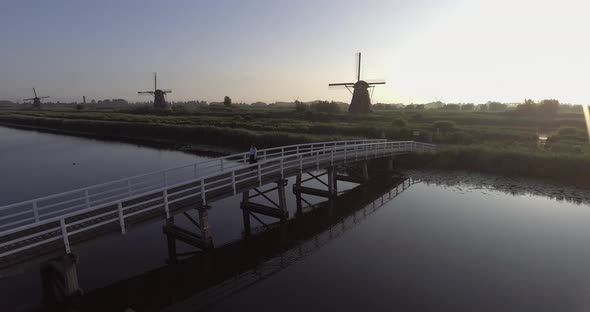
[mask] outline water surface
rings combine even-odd
[[[205,254],[180,260],[176,267],[168,266],[168,243],[162,232],[163,222],[159,221],[131,230],[125,235],[113,235],[74,247],[81,260],[78,269],[80,284],[89,299],[100,299],[103,303],[134,308],[138,311],[165,308],[171,311],[194,311],[202,307],[215,311],[249,310],[270,311],[332,310],[443,311],[587,311],[590,307],[590,196],[586,190],[554,185],[539,181],[460,172],[405,171],[416,183],[395,196],[389,195],[396,184],[390,179],[366,189],[355,189],[350,197],[331,206],[322,205],[304,209],[307,216],[322,218],[322,226],[308,222],[291,228],[291,233],[281,233],[276,226],[269,233],[252,219],[257,231],[270,234],[261,242],[269,242],[268,248],[251,248],[240,240],[243,229],[239,195],[216,202],[210,211],[210,220],[214,241],[220,251],[225,244],[246,248],[228,254],[234,257],[214,258],[227,263],[231,279],[221,278],[206,291],[196,291],[180,282],[200,281],[211,277],[207,266],[190,266],[208,262]],[[132,145],[10,129],[0,128],[0,169],[2,173],[0,205],[34,197],[197,161],[203,158],[188,154]],[[29,266],[0,277],[1,311],[26,310],[39,304],[41,296],[38,267]],[[293,179],[288,179],[288,207],[292,223],[296,222],[295,196],[290,192]],[[290,238],[289,243],[275,245],[280,234]],[[121,293],[126,288],[130,295],[123,301],[112,294]],[[178,224],[190,229],[191,223],[177,216]],[[176,296],[167,296],[162,287],[176,290]],[[305,197],[312,205],[321,202],[321,198]],[[193,251],[191,247],[179,243],[179,251]],[[349,189],[354,185],[342,183],[339,190]],[[139,287],[132,280],[148,283]]]

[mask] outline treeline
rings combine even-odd
[[[373,105],[373,110],[423,110],[432,109],[444,111],[474,111],[497,112],[505,112],[509,111],[518,114],[533,114],[538,113],[548,115],[556,114],[558,112],[569,112],[582,113],[582,105],[561,104],[557,99],[545,99],[537,103],[530,99],[527,99],[520,104],[508,104],[492,101],[483,104],[465,103],[444,103],[439,101],[425,104],[412,104],[408,105],[394,104],[384,104],[380,103]]]
[[[338,113],[342,111],[348,111],[348,104],[333,102],[335,101],[315,101],[311,103],[306,103],[295,101],[295,112],[308,112],[331,113]]]

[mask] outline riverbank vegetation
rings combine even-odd
[[[420,160],[437,167],[454,167],[506,174],[527,175],[563,179],[568,179],[577,172],[590,172],[590,147],[584,117],[580,110],[557,110],[554,102],[547,101],[541,104],[526,102],[512,109],[503,111],[451,109],[389,109],[377,110],[371,114],[356,116],[337,111],[337,107],[327,102],[313,107],[274,110],[246,109],[201,110],[187,111],[182,109],[157,111],[143,106],[106,111],[86,110],[76,111],[36,110],[0,111],[0,123],[51,129],[59,131],[77,132],[114,138],[131,138],[172,140],[184,143],[216,145],[238,149],[245,149],[254,141],[260,147],[266,147],[317,141],[363,138],[385,138],[393,140],[414,140],[439,144],[441,150],[438,155],[423,156]]]

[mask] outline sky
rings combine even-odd
[[[153,88],[153,72],[158,72],[158,87],[173,89],[168,101],[203,100],[221,102],[226,95],[236,102],[312,100],[321,99],[349,102],[352,95],[345,89],[327,87],[330,82],[355,82],[355,53],[363,52],[361,78],[368,80],[385,80],[387,85],[375,87],[373,102],[398,103],[421,103],[439,100],[446,102],[481,103],[489,101],[520,102],[527,98],[538,100],[554,97],[565,103],[590,103],[590,92],[586,86],[590,72],[589,5],[579,0],[546,1],[542,0],[437,0],[365,0],[211,0],[191,1],[109,0],[97,1],[75,0],[0,0],[0,99],[16,101],[31,97],[33,85],[41,96],[49,96],[55,101],[81,101],[83,94],[89,99],[123,98],[133,102],[150,100],[136,93]]]

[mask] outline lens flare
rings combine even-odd
[[[588,105],[582,105],[586,122],[588,135],[589,135],[589,141],[590,139],[590,114],[589,110]]]

